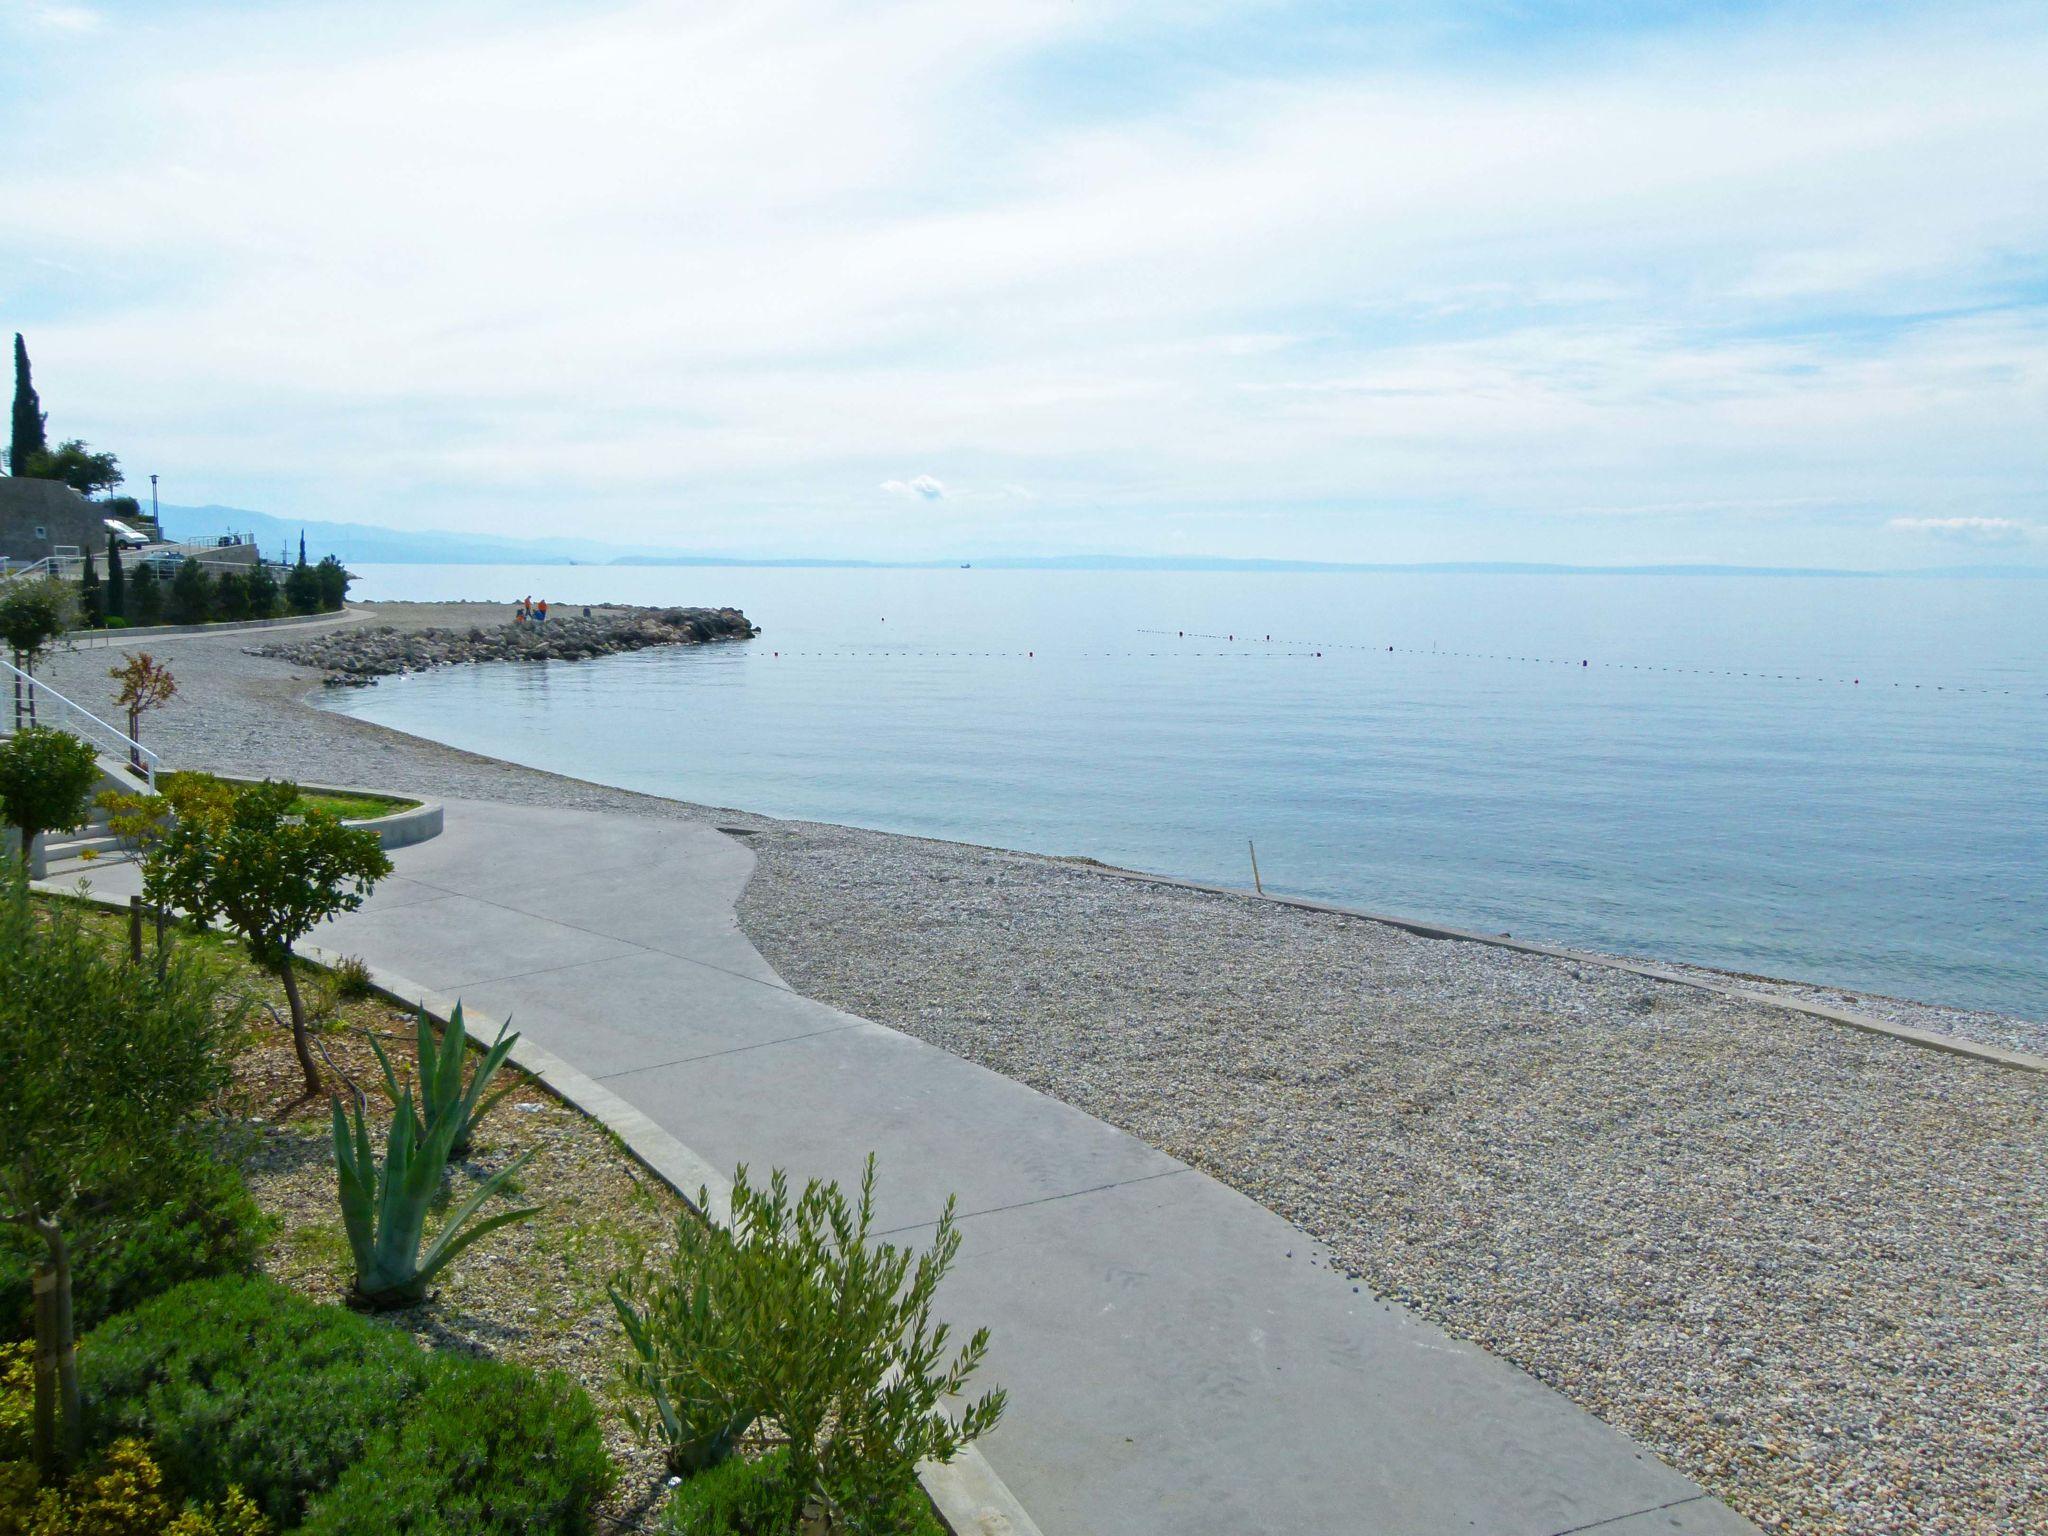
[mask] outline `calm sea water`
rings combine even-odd
[[[1268,888],[1537,939],[1828,982],[2043,1017],[2048,1005],[2048,584],[2032,580],[1292,574],[370,566],[356,596],[740,605],[765,632],[749,644],[646,652],[588,663],[450,669],[331,695],[332,707],[490,755],[693,801],[1101,860],[1196,879],[1250,885],[1249,839]]]

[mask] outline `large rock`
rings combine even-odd
[[[507,660],[579,660],[657,646],[746,639],[758,632],[739,609],[670,608],[615,611],[589,617],[552,617],[543,624],[401,631],[390,625],[358,626],[331,631],[309,639],[251,647],[248,652],[322,670],[329,686],[364,686],[379,677],[465,663]]]

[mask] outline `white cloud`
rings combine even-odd
[[[1893,531],[1921,534],[1972,543],[2015,543],[2026,539],[2029,531],[2027,525],[2011,518],[1986,516],[1957,516],[1953,517],[1895,517],[1886,526]]]
[[[21,0],[14,14],[17,25],[50,32],[76,34],[97,31],[103,24],[103,16],[84,5],[64,3],[59,0]]]
[[[841,538],[845,553],[925,535],[863,490],[907,463],[940,463],[969,487],[1029,485],[1036,499],[887,478],[891,495],[947,501],[952,522],[1019,536],[1055,526],[1141,548],[1186,508],[1260,508],[1236,552],[1371,554],[1376,536],[1287,509],[1377,508],[1408,537],[1481,516],[1546,537],[1542,516],[1592,511],[1623,519],[1835,521],[1845,564],[1877,538],[1873,508],[1992,519],[2048,477],[2048,316],[2037,300],[2048,257],[2048,29],[2015,10],[1802,30],[1732,24],[1643,46],[1550,53],[1542,67],[1491,62],[1238,75],[1076,120],[1033,98],[1019,79],[1116,28],[1121,9],[1026,1],[560,7],[533,0],[503,17],[478,4],[410,11],[401,26],[298,27],[291,7],[228,7],[132,43],[118,27],[88,88],[51,69],[19,114],[52,149],[0,161],[1,258],[19,252],[82,274],[28,330],[52,419],[190,487],[188,498],[479,529],[560,506],[565,483],[590,534],[692,540],[746,512],[763,539]]]

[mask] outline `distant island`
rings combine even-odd
[[[301,533],[349,564],[480,564],[810,568],[815,569],[930,569],[1288,573],[1444,573],[1448,574],[1808,577],[1891,577],[1906,576],[2048,578],[2048,566],[1961,565],[1909,570],[1872,570],[1696,564],[1595,565],[1499,561],[1384,563],[1139,554],[992,555],[970,551],[924,560],[874,560],[743,554],[706,554],[647,546],[633,547],[572,538],[526,539],[440,530],[408,530],[356,523],[289,519],[257,511],[217,505],[162,506],[163,524],[185,540],[240,534],[265,550],[293,548]]]

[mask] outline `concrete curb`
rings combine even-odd
[[[428,840],[439,835],[443,831],[444,813],[442,803],[435,801],[426,801],[412,807],[381,817],[344,823],[350,826],[376,832],[382,848],[388,851]],[[324,786],[301,786],[302,789],[321,790]]]
[[[426,841],[441,834],[444,826],[444,806],[438,801],[422,800],[412,806],[377,817],[345,820],[343,825],[375,832],[382,848],[388,851]],[[293,780],[301,791],[314,794],[354,795],[384,798],[405,798],[388,789],[363,786],[316,784]],[[215,774],[216,779],[235,784],[254,784],[262,781],[233,775]]]
[[[188,635],[229,636],[272,629],[354,621],[369,616],[361,610],[346,608],[340,611],[306,615],[293,615],[270,619],[187,625],[161,625],[112,629],[89,628],[71,631],[67,637],[75,648],[114,648],[134,639],[162,638]]]
[[[1613,970],[1807,1016],[1910,1044],[2017,1070],[2048,1074],[2048,1057],[1897,1024],[1868,1015],[1608,956],[1492,935],[1309,899],[1270,894],[1099,865],[1080,865],[1089,873],[1135,882],[1262,902],[1377,923],[1430,939],[1471,943]]]

